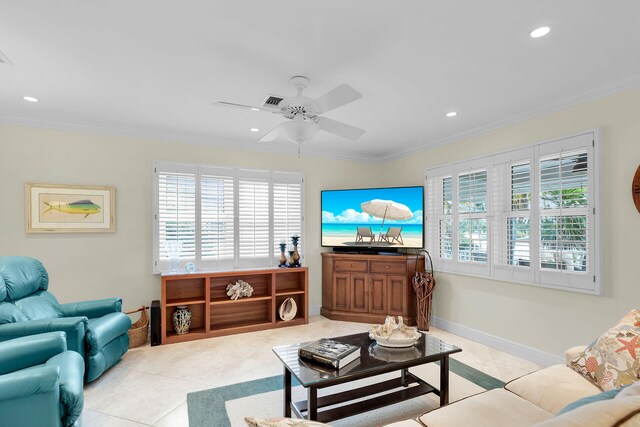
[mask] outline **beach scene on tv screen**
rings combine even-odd
[[[405,187],[401,188],[388,188],[326,191],[322,192],[322,246],[337,246],[408,248],[421,248],[423,244],[423,224],[422,187]]]

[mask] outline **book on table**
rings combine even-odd
[[[307,344],[299,349],[298,354],[300,358],[310,360],[339,369],[345,366],[351,362],[359,358],[360,354],[360,347],[349,344],[342,343],[329,339],[323,339]]]

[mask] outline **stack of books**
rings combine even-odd
[[[354,361],[360,357],[360,347],[349,344],[342,343],[329,339],[323,339],[307,344],[299,349],[298,354],[301,359],[311,360],[327,366],[333,367],[335,369],[339,369]]]

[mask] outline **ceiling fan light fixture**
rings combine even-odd
[[[548,26],[542,26],[532,30],[529,34],[531,38],[539,38],[545,36],[550,33],[552,27]]]
[[[287,138],[295,142],[300,144],[304,142],[309,141],[317,132],[321,128],[318,124],[312,121],[293,120],[282,124],[281,127],[285,134]]]

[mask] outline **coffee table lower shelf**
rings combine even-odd
[[[440,391],[420,378],[414,375],[405,369],[401,373],[400,377],[365,386],[317,398],[317,388],[311,387],[307,389],[308,396],[307,401],[290,402],[291,411],[300,418],[316,420],[324,423],[377,409],[430,393],[440,396]],[[379,394],[385,393],[369,399],[320,411],[320,409]],[[401,389],[393,392],[388,392],[395,389]]]

